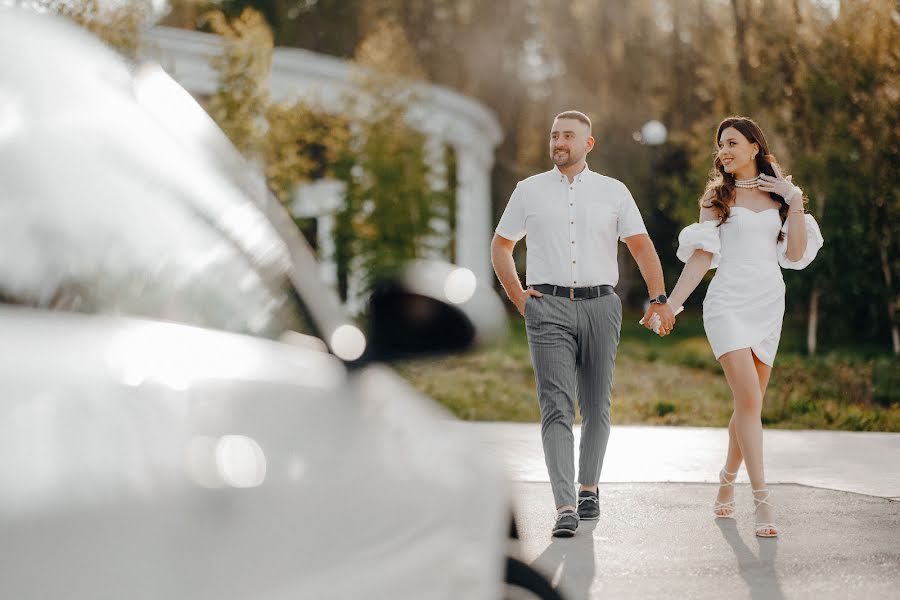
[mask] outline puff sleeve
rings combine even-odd
[[[789,269],[799,270],[804,268],[810,264],[816,256],[819,250],[824,245],[824,240],[819,227],[813,216],[809,214],[804,214],[804,220],[807,236],[807,244],[803,255],[798,261],[791,261],[786,257],[789,233],[789,221],[785,222],[781,230],[785,233],[783,241],[779,242],[777,247],[778,261],[781,267]]]
[[[699,223],[695,223],[683,229],[678,236],[679,245],[676,254],[680,261],[687,263],[696,249],[703,250],[713,254],[710,269],[716,268],[720,262],[721,252],[720,234],[717,220],[710,220]]]

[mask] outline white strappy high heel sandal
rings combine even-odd
[[[779,534],[777,527],[775,523],[761,523],[757,520],[755,534],[759,537],[763,537],[767,538],[772,537],[777,537]],[[768,501],[770,496],[770,491],[766,488],[756,490],[752,490],[755,507],[754,513],[755,515],[761,505],[766,505],[774,509],[772,504]],[[765,496],[761,498],[757,498],[754,494],[765,492]]]
[[[725,502],[715,501],[714,508],[714,514],[716,518],[732,518],[735,511],[735,501],[733,497],[731,501]],[[719,474],[720,487],[734,487],[734,483],[738,472],[730,473],[722,469]],[[731,477],[730,481],[727,477]]]

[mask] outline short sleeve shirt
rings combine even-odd
[[[589,170],[586,166],[571,182],[555,166],[553,170],[533,176],[518,183],[495,230],[502,237],[516,241],[526,236],[526,285],[547,284],[574,287],[602,285],[615,285],[618,281],[617,248],[618,240],[647,232],[644,222],[632,195],[622,182]]]

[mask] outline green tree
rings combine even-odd
[[[368,290],[379,279],[396,271],[404,262],[428,254],[435,234],[434,220],[447,214],[448,193],[432,189],[429,179],[430,168],[425,157],[425,137],[409,124],[409,109],[417,101],[412,82],[421,75],[421,70],[401,28],[391,20],[381,22],[361,44],[355,57],[361,68],[357,81],[358,92],[348,101],[353,137],[351,146],[353,161],[343,161],[339,176],[347,185],[346,203],[338,217],[336,227],[337,264],[340,291],[346,296],[352,270],[359,269],[363,276],[363,291]]]
[[[297,185],[326,177],[336,177],[338,172],[344,172],[340,165],[348,159],[350,136],[350,124],[346,115],[328,113],[308,101],[299,100],[270,104],[265,112],[268,128],[265,138],[264,159],[267,179],[271,188],[283,203],[289,202]]]
[[[893,353],[900,353],[897,277],[900,273],[900,193],[896,176],[900,158],[900,72],[899,65],[900,26],[896,8],[891,1],[863,2],[857,0],[842,2],[840,14],[827,28],[818,56],[816,72],[810,75],[811,94],[815,94],[820,119],[829,124],[832,134],[820,140],[819,153],[828,158],[824,169],[831,181],[829,210],[841,215],[833,222],[833,233],[841,244],[833,249],[835,263],[830,284],[832,293],[851,291],[848,303],[831,307],[830,314],[847,321],[871,338],[883,338],[889,332]],[[866,307],[846,320],[846,304]],[[847,286],[848,272],[855,283]]]
[[[222,11],[213,11],[206,14],[205,20],[214,32],[223,37],[226,43],[223,52],[211,58],[212,67],[219,73],[219,87],[206,103],[206,109],[240,151],[251,160],[259,160],[262,156],[266,128],[265,114],[269,101],[269,93],[267,79],[270,71],[273,46],[272,34],[262,15],[248,7],[237,18],[229,20]]]
[[[252,8],[261,13],[273,30],[275,45],[298,47],[345,58],[351,58],[358,44],[365,35],[363,8],[366,0],[222,0],[221,7],[225,14],[232,18],[242,13],[245,8]]]
[[[150,0],[138,0],[122,3],[102,3],[98,0],[28,0],[25,5],[34,9],[58,14],[70,19],[96,36],[105,43],[119,51],[129,58],[135,58],[140,47],[141,38],[140,31],[151,19],[153,12]]]
[[[818,346],[820,314],[829,324],[828,335],[832,340],[851,337],[883,339],[889,330],[894,352],[900,351],[896,312],[897,240],[898,191],[894,175],[898,162],[897,58],[898,22],[892,1],[864,2],[842,1],[837,17],[813,2],[795,2],[789,5],[761,3],[761,16],[750,25],[757,47],[751,58],[751,79],[746,85],[754,88],[754,111],[779,134],[777,155],[788,164],[810,199],[810,207],[826,234],[826,244],[813,268],[793,275],[788,279],[789,312],[807,311],[807,350],[813,354]],[[806,302],[789,302],[793,299],[806,298]]]
[[[723,116],[743,113],[756,119],[768,133],[775,153],[807,193],[810,208],[822,227],[827,243],[811,268],[788,276],[788,320],[805,319],[809,352],[851,337],[900,348],[897,283],[898,267],[897,114],[897,40],[900,15],[892,0],[844,0],[838,5],[811,0],[662,0],[610,3],[546,0],[481,2],[477,0],[267,0],[263,2],[225,2],[226,12],[236,15],[247,5],[258,6],[272,21],[277,42],[347,57],[388,21],[404,48],[381,54],[388,64],[418,65],[410,76],[445,85],[477,98],[495,110],[506,136],[497,152],[493,182],[495,220],[516,180],[548,168],[545,131],[554,113],[567,108],[581,108],[593,117],[598,145],[590,158],[592,167],[625,181],[634,193],[672,281],[682,266],[673,258],[678,228],[696,219],[698,199],[712,163],[714,127]],[[360,157],[332,169],[347,182],[358,220],[346,219],[348,249],[374,230],[365,217],[373,169],[387,169],[389,162],[369,161],[364,154],[379,146],[396,150],[376,126],[358,119],[360,112],[349,121],[348,155]],[[659,148],[642,145],[634,138],[644,122],[656,118],[669,128],[668,142]],[[632,301],[644,296],[632,262],[623,261],[622,286],[634,281]],[[374,97],[404,102],[394,86],[372,82]],[[402,123],[401,110],[390,116]]]

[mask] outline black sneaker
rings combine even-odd
[[[578,499],[577,513],[580,520],[597,520],[599,517],[599,501],[597,492],[585,491],[580,491]]]
[[[578,512],[567,510],[558,514],[552,533],[553,537],[570,537],[574,536],[579,523]]]

